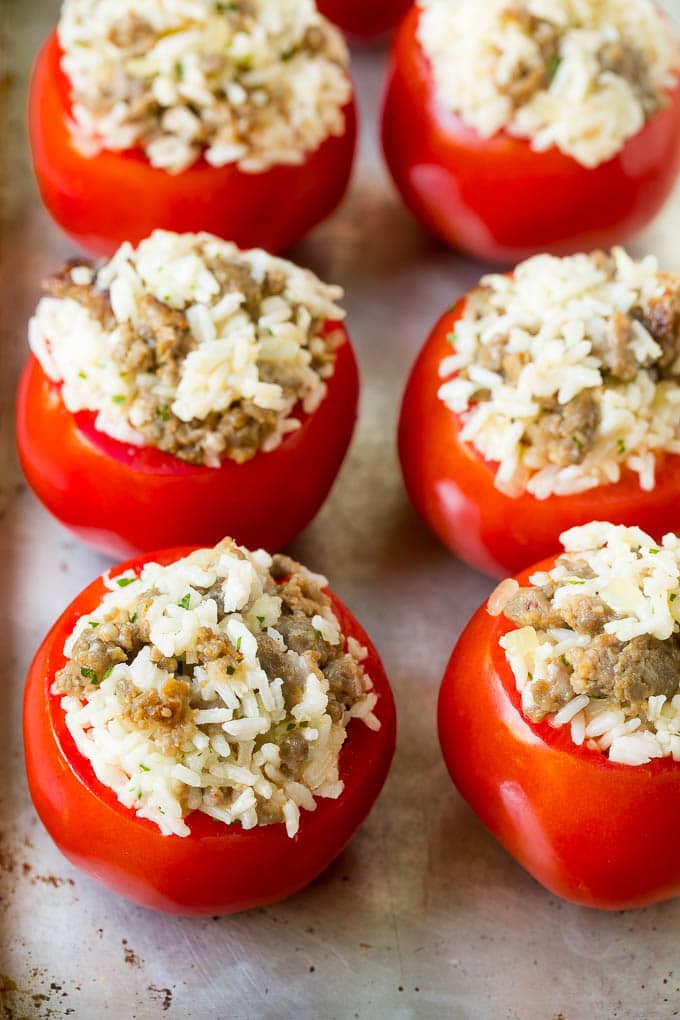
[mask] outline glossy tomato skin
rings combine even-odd
[[[559,534],[568,528],[597,519],[630,526],[637,525],[659,540],[667,532],[679,528],[680,455],[658,457],[655,488],[648,493],[641,490],[637,474],[624,470],[620,482],[565,496],[553,496],[541,501],[527,492],[516,498],[501,493],[493,484],[497,465],[486,461],[470,444],[460,441],[461,417],[451,412],[437,396],[442,380],[437,373],[441,360],[453,352],[447,340],[464,309],[464,300],[440,319],[415,362],[403,396],[399,427],[399,452],[406,489],[416,510],[441,541],[458,557],[491,576],[511,574],[560,549]]]
[[[342,136],[328,138],[298,166],[276,166],[261,173],[245,174],[234,165],[214,168],[202,159],[178,175],[152,167],[141,151],[103,152],[89,159],[74,148],[68,126],[70,111],[69,84],[59,65],[61,52],[54,32],[38,55],[32,75],[29,104],[29,129],[34,169],[44,204],[58,225],[82,248],[97,256],[111,256],[124,241],[137,243],[158,227],[179,232],[210,231],[244,248],[261,247],[273,253],[286,250],[335,209],[344,195],[350,178],[356,142],[356,110],[353,98],[345,110],[346,128]]]
[[[88,760],[80,755],[66,726],[60,698],[49,691],[56,671],[64,665],[63,644],[78,618],[98,604],[105,592],[101,577],[83,591],[65,611],[42,644],[29,670],[24,701],[24,742],[27,778],[36,811],[58,848],[76,866],[103,885],[131,901],[156,910],[185,915],[227,914],[271,903],[293,894],[317,877],[342,850],[371,809],[385,781],[394,752],[396,725],[393,697],[378,654],[360,625],[338,598],[331,593],[332,604],[344,633],[355,638],[369,650],[365,664],[379,698],[374,712],[382,724],[374,733],[358,720],[351,721],[340,759],[340,775],[346,786],[339,800],[319,799],[315,812],[302,812],[298,836],[289,840],[283,824],[244,829],[239,825],[227,826],[197,812],[189,816],[190,836],[163,836],[157,827],[120,804],[112,791],[99,783]],[[150,560],[167,565],[192,550],[185,548],[149,554],[131,561],[116,570],[137,569]]]
[[[369,38],[383,34],[393,28],[411,5],[411,0],[318,0],[317,5],[321,13],[337,24],[343,31],[357,38]]]
[[[680,859],[676,851],[680,832],[680,763],[659,758],[645,765],[629,766],[611,762],[603,753],[572,744],[569,726],[554,730],[548,723],[533,724],[524,717],[514,679],[498,641],[513,625],[503,617],[491,618],[483,605],[462,633],[445,672],[438,705],[439,738],[447,767],[457,789],[489,830],[518,862],[539,882],[556,895],[580,905],[615,910],[647,905],[680,895]],[[517,577],[525,585],[534,570],[552,568],[553,557]]]
[[[402,22],[396,35],[383,114],[383,147],[388,166],[406,204],[425,227],[448,244],[484,261],[506,265],[538,252],[561,254],[621,243],[651,221],[667,199],[680,169],[680,82],[669,95],[669,102],[610,160],[590,170],[555,148],[542,153],[534,152],[527,141],[502,133],[485,140],[437,102],[430,65],[417,40],[418,10],[414,7]]]
[[[95,430],[92,412],[73,414],[66,409],[58,386],[49,380],[34,357],[29,358],[18,388],[16,429],[18,449],[23,471],[34,492],[52,514],[83,541],[114,557],[134,555],[162,545],[166,547],[182,544],[214,545],[227,532],[243,545],[276,551],[284,546],[308,524],[324,502],[337,475],[350,442],[356,419],[359,383],[355,358],[348,337],[338,350],[334,375],[327,381],[327,395],[314,413],[300,416],[302,428],[285,436],[278,449],[259,453],[242,465],[226,459],[219,469],[190,464],[156,449],[131,447]]]

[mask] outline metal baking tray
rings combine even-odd
[[[233,917],[193,920],[156,915],[118,899],[75,871],[56,851],[33,812],[24,780],[20,722],[22,687],[27,665],[42,636],[68,601],[111,562],[79,545],[47,515],[27,490],[16,462],[12,423],[15,383],[26,354],[26,323],[38,297],[40,278],[74,252],[42,210],[30,172],[24,125],[26,84],[33,55],[58,16],[58,3],[3,0],[0,6],[0,140],[3,171],[0,420],[0,562],[4,641],[0,697],[0,1004],[5,1018],[152,1020],[161,1017],[249,1020],[253,1018],[450,1018],[460,1020],[579,1020],[584,1017],[665,1020],[680,1011],[680,901],[633,912],[606,914],[569,906],[546,893],[507,856],[458,797],[445,772],[435,733],[436,692],[448,655],[469,616],[494,583],[456,561],[430,536],[408,505],[398,469],[394,437],[401,393],[411,362],[434,321],[486,268],[445,250],[424,234],[403,209],[383,169],[376,130],[385,65],[385,47],[357,49],[353,57],[363,125],[361,149],[352,190],[340,211],[294,251],[293,257],[346,288],[349,323],[363,375],[361,418],[352,449],[327,505],[292,547],[293,554],[325,575],[373,636],[393,684],[399,713],[399,740],[393,770],[376,808],[344,854],[313,885],[285,903]],[[680,189],[657,222],[631,246],[636,255],[653,250],[666,268],[680,268]],[[671,12],[680,17],[680,0],[668,1]]]

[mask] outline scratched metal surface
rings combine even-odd
[[[444,251],[423,235],[399,205],[382,168],[374,133],[385,57],[381,49],[356,52],[355,68],[363,117],[363,143],[353,190],[340,212],[298,249],[295,256],[326,278],[346,285],[350,326],[361,363],[364,385],[360,426],[349,458],[325,510],[293,547],[294,554],[324,573],[365,624],[382,653],[397,696],[401,727],[394,769],[376,809],[345,853],[314,885],[286,903],[235,917],[198,921],[158,916],[126,904],[82,877],[58,855],[32,812],[23,776],[19,710],[25,669],[37,644],[62,607],[109,562],[76,544],[37,504],[24,487],[16,462],[12,431],[13,389],[25,352],[25,324],[36,300],[39,279],[72,251],[40,209],[28,166],[23,124],[26,81],[32,55],[56,16],[56,3],[0,3],[3,191],[0,436],[1,491],[0,580],[5,643],[0,690],[0,927],[0,1000],[5,1018],[181,1018],[394,1017],[577,1020],[583,1017],[669,1018],[680,1005],[680,902],[627,914],[598,914],[557,902],[525,875],[492,840],[452,790],[440,758],[434,730],[435,692],[450,649],[466,619],[491,588],[489,581],[453,560],[431,539],[409,509],[401,486],[393,440],[401,387],[416,350],[437,314],[480,276],[481,268]],[[680,229],[680,191],[655,227],[637,241],[634,251],[656,250],[667,267],[679,266],[674,243]]]

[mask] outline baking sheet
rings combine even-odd
[[[680,1011],[680,901],[628,913],[600,914],[561,903],[533,882],[486,833],[449,783],[434,734],[437,687],[453,643],[471,613],[490,591],[492,582],[452,559],[430,536],[408,507],[397,465],[394,436],[401,391],[416,351],[439,313],[478,278],[484,268],[448,252],[424,235],[400,205],[381,164],[375,130],[384,68],[384,48],[357,49],[354,62],[363,122],[362,148],[351,194],[339,212],[294,251],[294,258],[346,287],[349,324],[361,365],[363,384],[360,424],[348,459],[329,501],[315,522],[291,547],[292,554],[330,577],[333,587],[362,620],[384,658],[399,710],[399,741],[394,767],[379,803],[346,852],[311,887],[285,903],[230,918],[190,920],[155,915],[115,898],[70,867],[52,845],[32,811],[23,776],[20,717],[23,678],[33,651],[66,602],[111,562],[80,546],[48,516],[26,489],[16,462],[12,425],[13,388],[25,354],[26,322],[37,300],[40,278],[73,252],[40,207],[30,173],[24,134],[25,89],[32,55],[57,17],[58,4],[0,1],[0,125],[3,174],[0,437],[0,584],[5,642],[0,693],[0,999],[6,1018],[234,1018],[416,1018],[577,1020],[582,1017],[669,1018]],[[636,254],[654,250],[667,268],[679,268],[680,194],[678,190],[660,220],[631,247]],[[680,0],[667,4],[680,17]]]

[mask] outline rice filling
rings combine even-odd
[[[555,727],[570,725],[573,742],[607,753],[610,760],[635,765],[660,757],[680,758],[680,537],[667,533],[660,545],[640,529],[595,522],[566,532],[560,537],[565,550],[550,571],[534,574],[525,589],[505,582],[489,609],[496,615],[501,613],[516,626],[499,640],[514,675],[524,714],[535,723],[547,720]]]
[[[109,262],[98,265],[77,258],[44,282],[46,293],[29,325],[29,344],[49,378],[61,385],[61,395],[69,412],[96,411],[96,428],[121,441],[139,446],[152,446],[190,462],[217,468],[225,457],[240,463],[279,445],[286,434],[300,427],[299,411],[312,414],[326,396],[326,380],[333,374],[337,348],[346,340],[338,325],[345,315],[336,303],[343,290],[322,284],[312,273],[259,250],[243,251],[210,234],[178,234],[157,230],[135,248],[125,242]]]
[[[613,158],[667,101],[668,90],[675,85],[680,58],[677,35],[652,0],[487,0],[481,5],[470,0],[417,0],[421,9],[417,37],[431,63],[439,101],[487,139],[503,129],[515,136],[529,139],[534,150],[542,151],[554,146],[589,168]]]
[[[284,822],[290,838],[298,832],[300,809],[314,811],[317,797],[338,798],[344,789],[337,764],[351,718],[358,718],[375,731],[381,726],[373,711],[378,699],[363,665],[367,650],[343,633],[324,590],[326,582],[286,556],[247,551],[227,538],[213,549],[201,549],[167,566],[147,562],[138,577],[131,571],[106,581],[110,591],[93,611],[80,619],[65,644],[66,665],[57,673],[51,691],[60,697],[67,725],[79,751],[90,761],[99,781],[114,790],[122,804],[156,823],[164,834],[189,835],[186,816],[199,810],[226,824],[240,823],[244,828]]]
[[[347,48],[340,32],[317,12],[314,0],[241,0],[219,4],[208,0],[165,0],[162,4],[152,0],[64,0],[58,31],[63,68],[71,84],[73,138],[78,148],[89,157],[103,149],[117,151],[141,147],[153,166],[180,173],[202,156],[215,167],[234,163],[245,173],[260,173],[277,164],[299,164],[329,136],[341,136],[345,128],[344,108],[351,98]]]
[[[654,489],[657,459],[665,453],[680,454],[680,276],[660,271],[652,255],[636,262],[619,247],[609,253],[597,252],[561,258],[541,254],[519,264],[511,276],[489,275],[471,293],[449,339],[454,352],[440,363],[440,399],[462,419],[461,439],[472,444],[487,460],[496,462],[495,487],[513,497],[527,491],[539,499],[579,492],[619,481],[624,468],[637,473],[642,490]]]

